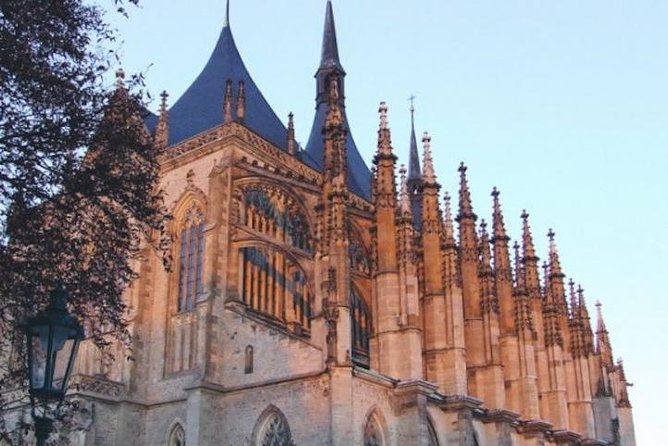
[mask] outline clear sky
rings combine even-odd
[[[665,407],[668,402],[666,379],[668,337],[663,326],[668,310],[665,284],[668,277],[668,209],[666,197],[668,181],[668,3],[664,0],[560,0],[426,0],[412,1],[380,0],[333,1],[342,63],[347,72],[346,89],[349,124],[363,157],[369,162],[375,150],[379,100],[387,101],[395,151],[405,163],[409,146],[409,95],[415,94],[417,132],[430,131],[437,175],[443,187],[456,196],[459,161],[466,162],[477,215],[490,220],[492,187],[497,185],[511,238],[519,238],[521,210],[527,208],[541,258],[546,258],[546,232],[554,227],[565,273],[583,286],[593,317],[595,300],[601,300],[616,357],[623,357],[633,405],[638,443],[647,446],[665,438]],[[236,43],[253,78],[280,118],[294,111],[299,142],[306,143],[314,110],[314,76],[319,60],[325,0],[231,0],[231,24]],[[155,1],[143,0],[141,9],[131,9],[130,18],[112,17],[123,39],[123,64],[127,72],[143,71],[153,96],[166,88],[172,105],[203,68],[217,39],[224,19],[224,0]]]

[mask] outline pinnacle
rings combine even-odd
[[[392,156],[392,151],[390,131],[388,121],[388,107],[385,102],[381,102],[378,111],[380,116],[380,120],[378,134],[378,145],[377,149],[379,155]]]
[[[447,190],[444,194],[444,232],[446,243],[450,244],[454,244],[454,230],[452,217],[451,204],[451,197]]]
[[[411,207],[408,193],[407,186],[406,170],[405,165],[401,164],[399,171],[401,184],[400,187],[400,195],[399,199],[400,205],[400,211],[401,215],[411,215]]]
[[[538,259],[536,256],[534,244],[530,226],[528,221],[529,215],[526,210],[523,210],[521,217],[523,221],[523,254],[524,260],[532,260],[537,261]]]
[[[229,17],[230,19],[230,1],[228,0],[226,2],[225,16],[224,21],[224,26],[225,28],[229,28],[230,24]]]
[[[422,177],[424,182],[430,184],[436,184],[436,177],[434,169],[431,148],[431,137],[428,132],[424,132],[422,140],[423,144],[423,173]]]
[[[497,240],[504,240],[508,242],[509,238],[506,233],[505,225],[499,199],[500,193],[495,186],[491,194],[493,198],[493,225],[494,233],[493,242]]]
[[[458,170],[460,174],[459,208],[458,222],[459,221],[464,218],[471,218],[475,221],[476,216],[473,212],[471,198],[466,175],[467,168],[463,162],[461,162]]]
[[[485,220],[481,218],[480,227],[480,251],[482,267],[483,272],[491,272],[491,253],[489,239],[489,235],[487,231],[487,224]]]

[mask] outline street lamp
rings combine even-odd
[[[52,428],[54,418],[49,416],[50,405],[56,403],[55,414],[57,414],[66,392],[68,382],[73,366],[79,344],[83,336],[83,329],[77,320],[68,313],[66,305],[68,294],[61,284],[50,293],[50,304],[47,309],[28,319],[25,324],[25,330],[27,338],[28,360],[29,392],[38,446],[45,445]]]

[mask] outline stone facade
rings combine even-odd
[[[622,363],[613,363],[610,342],[600,311],[594,334],[582,292],[565,283],[553,234],[547,263],[541,275],[526,214],[521,244],[512,256],[497,190],[493,192],[493,220],[489,230],[473,211],[464,165],[460,167],[459,207],[454,217],[449,194],[443,195],[435,178],[429,136],[424,134],[422,170],[413,129],[410,165],[397,176],[386,106],[381,103],[377,151],[371,173],[349,163],[359,155],[352,140],[343,102],[345,73],[338,59],[332,8],[328,1],[321,65],[316,76],[318,113],[307,149],[296,146],[291,119],[282,145],[261,123],[272,118],[242,65],[224,86],[223,101],[205,105],[219,110],[219,122],[174,143],[169,134],[189,92],[169,111],[164,94],[160,116],[145,120],[162,152],[162,185],[172,216],[174,270],[165,272],[156,253],[147,247],[137,265],[140,277],[127,292],[134,343],[131,353],[119,347],[114,364],[104,364],[92,345],[82,345],[72,393],[86,403],[79,430],[70,437],[80,445],[397,445],[531,445],[602,444],[634,445],[633,424]],[[220,59],[235,64],[235,50],[228,22],[202,78]]]

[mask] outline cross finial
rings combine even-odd
[[[416,100],[416,96],[413,94],[411,94],[408,99],[410,103],[410,108],[411,114],[412,116],[415,110],[414,103],[415,98]]]

